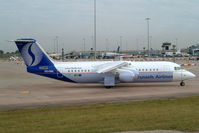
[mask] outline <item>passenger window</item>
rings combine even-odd
[[[73,72],[73,70],[70,71]]]

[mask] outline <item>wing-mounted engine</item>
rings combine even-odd
[[[103,63],[102,64],[95,66],[93,66],[96,73],[100,73],[104,74],[104,80],[103,82],[105,87],[109,88],[115,86],[115,84],[119,83],[120,82],[132,82],[138,77],[139,73],[137,70],[132,67],[129,67],[129,62],[125,61],[115,61],[111,62]]]
[[[139,73],[136,69],[130,68],[124,68],[116,70],[118,71],[118,75],[119,81],[128,83],[129,82],[134,82],[138,77]]]

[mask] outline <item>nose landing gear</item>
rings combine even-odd
[[[180,86],[185,86],[185,82],[183,81],[181,81]]]

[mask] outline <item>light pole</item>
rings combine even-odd
[[[58,53],[58,36],[56,36],[56,40],[57,50],[56,48],[57,51],[56,52]]]
[[[54,47],[54,51],[53,51],[55,55],[56,51],[55,48],[56,50],[56,45],[55,47],[56,43],[56,39],[54,37],[53,41],[54,45],[53,43]]]
[[[96,0],[94,0],[94,59],[96,59],[96,42],[97,44],[96,37]]]
[[[122,36],[120,36],[120,47],[121,51],[120,49],[121,53],[123,49],[122,44]]]
[[[109,39],[107,38],[105,39],[106,43],[106,52],[110,51],[109,50]]]
[[[138,52],[139,48],[139,39],[136,39],[136,49]]]
[[[83,38],[83,49],[85,55],[85,38]]]
[[[149,42],[150,46],[149,44],[150,48],[150,51],[153,50],[152,45],[152,36],[149,36],[150,40],[150,44]],[[151,53],[150,52],[150,54],[151,54]]]
[[[150,34],[149,29],[150,31],[149,22],[150,18],[146,18],[145,20],[147,21],[147,35],[148,49],[148,55],[150,58],[150,39],[149,32]]]
[[[176,50],[178,50],[178,38],[176,38]]]

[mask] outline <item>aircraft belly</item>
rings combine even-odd
[[[67,74],[63,75],[70,79],[74,81],[74,82],[81,83],[96,83],[104,81],[102,80],[104,79],[102,74],[98,74],[97,73],[93,74]]]
[[[140,72],[139,75],[135,81],[136,82],[169,82],[173,81],[173,72]]]

